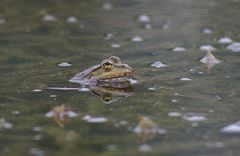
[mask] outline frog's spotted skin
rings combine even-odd
[[[71,79],[70,78],[70,82],[77,83],[79,83],[83,85],[90,84],[95,84],[105,82],[103,83],[120,82],[126,82],[128,77],[132,77],[133,71],[131,67],[126,64],[121,63],[120,57],[112,56],[111,57],[102,61],[101,64],[96,65],[89,68],[77,74]]]

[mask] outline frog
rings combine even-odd
[[[103,60],[100,64],[95,65],[77,74],[69,80],[69,82],[82,84],[81,85],[84,87],[94,86],[102,84],[111,84],[115,83],[116,84],[125,83],[130,85],[131,83],[130,78],[134,78],[133,75],[133,69],[127,64],[122,63],[121,59],[116,56],[112,56],[108,58]]]

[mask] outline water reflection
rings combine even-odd
[[[62,104],[62,105],[54,107],[52,110],[45,114],[45,116],[49,118],[53,118],[53,119],[60,127],[64,127],[64,122],[68,120],[69,118],[73,118],[78,116],[78,114],[73,111],[71,107],[67,106],[66,106]]]
[[[138,127],[135,127],[133,131],[138,134],[140,140],[144,142],[145,141],[153,139],[158,135],[156,134],[165,134],[166,132],[166,130],[162,128],[161,128],[153,121],[149,118],[144,116],[140,116],[142,117],[139,117],[139,122],[137,126]]]

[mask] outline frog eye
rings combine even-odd
[[[108,102],[112,101],[112,96],[108,95],[104,95],[103,97],[102,95],[102,100],[107,103],[110,103]]]
[[[108,61],[107,61],[102,64],[102,68],[107,71],[110,71],[111,70],[113,66],[112,62]]]

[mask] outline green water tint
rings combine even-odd
[[[175,1],[142,1],[112,1],[113,9],[108,11],[102,9],[103,1],[55,1],[3,0],[0,4],[0,15],[6,22],[0,25],[0,74],[0,95],[1,117],[14,126],[10,129],[0,129],[0,155],[9,156],[34,155],[101,155],[105,156],[116,155],[172,155],[176,156],[197,155],[209,155],[236,156],[239,152],[239,135],[225,135],[219,132],[221,128],[240,119],[239,111],[239,54],[226,50],[225,45],[221,45],[216,42],[220,37],[230,37],[235,41],[239,41],[239,14],[240,7],[239,2],[220,0],[202,0],[194,2],[189,0]],[[47,87],[79,87],[75,84],[67,81],[77,73],[96,64],[112,55],[118,56],[133,68],[139,81],[134,87],[133,95],[107,105],[89,92],[46,90]],[[147,116],[161,127],[167,130],[166,135],[157,135],[152,139],[142,142],[137,134],[133,133],[132,129],[138,125],[138,116]],[[55,107],[63,104],[71,107],[80,116],[67,120],[64,124],[64,128],[59,127],[52,119],[46,118],[45,114]],[[223,62],[213,67],[209,73],[205,70],[203,65],[198,59],[204,56],[205,52],[198,51],[198,47],[205,44],[211,44],[219,50],[212,53]],[[182,116],[193,113],[206,117],[206,120],[193,124],[179,117],[169,117],[168,112],[179,112]],[[82,120],[85,115],[102,116],[109,120],[105,123],[88,123]],[[144,29],[144,24],[137,22],[137,17],[142,14],[150,15],[152,28],[148,30]],[[149,65],[157,61],[161,61],[167,64],[166,68],[157,69]],[[57,20],[53,22],[42,21],[43,17],[47,14],[54,15]],[[75,24],[64,21],[70,16],[76,16],[80,21]],[[186,47],[187,52],[172,52],[171,49],[178,46]],[[130,41],[135,36],[140,36],[145,40],[136,44]],[[205,28],[211,28],[214,33],[207,35],[201,32]],[[115,37],[108,41],[104,39],[106,33],[112,33]],[[72,67],[58,67],[61,62],[70,62]],[[140,147],[150,147],[151,152],[139,152]],[[120,44],[120,48],[112,48],[111,44]],[[180,81],[181,78],[190,78],[192,81]],[[42,92],[33,92],[32,89],[42,89]],[[35,131],[38,126],[42,127],[42,131]],[[162,28],[164,24],[168,24],[169,29]],[[147,90],[151,87],[157,90]],[[189,72],[191,68],[195,72]],[[56,98],[50,96],[56,94]],[[172,102],[174,98],[177,103]],[[84,24],[84,28],[79,27]]]

